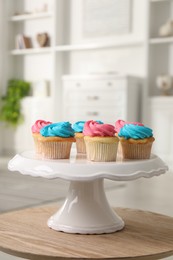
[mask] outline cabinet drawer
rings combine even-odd
[[[76,91],[74,90],[81,91],[79,90],[88,91],[92,91],[93,89],[97,91],[101,91],[103,90],[107,91],[112,90],[116,91],[126,87],[127,81],[128,80],[121,78],[123,79],[113,80],[72,80],[66,81],[68,80],[63,81],[63,86],[66,90],[71,91]]]
[[[65,119],[71,121],[88,120],[101,120],[105,122],[103,123],[107,123],[111,120],[113,122],[120,118],[124,118],[125,116],[125,110],[120,107],[111,106],[103,108],[104,107],[100,108],[94,106],[86,107],[76,107],[66,106],[64,111],[64,115]]]
[[[71,93],[72,92],[66,92],[65,98],[65,102],[66,102],[71,105],[79,104],[88,105],[103,105],[112,103],[113,104],[123,105],[125,102],[125,95],[124,91],[116,91],[116,92],[111,90],[109,91],[99,91],[93,90],[91,91],[75,91]]]

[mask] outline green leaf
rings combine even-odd
[[[23,116],[21,113],[21,101],[24,97],[29,95],[30,89],[30,83],[22,80],[14,79],[12,79],[8,81],[7,91],[6,95],[1,97],[2,103],[1,107],[0,108],[0,121],[2,121],[6,122],[10,125],[16,126],[22,122],[23,122]]]

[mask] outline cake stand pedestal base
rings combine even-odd
[[[63,231],[69,233],[92,234],[111,233],[123,229],[124,225],[124,222],[110,207],[105,194],[104,187],[103,179],[96,179],[92,181],[71,181],[67,195],[67,197],[63,205],[59,210],[59,211],[49,218],[48,222],[48,226],[54,230]]]
[[[69,159],[64,159],[54,160],[38,158],[34,151],[26,151],[17,155],[9,162],[8,167],[9,171],[18,171],[23,174],[38,177],[43,177],[49,179],[61,178],[70,181],[69,189],[66,200],[64,204],[59,211],[49,218],[48,222],[48,226],[54,230],[63,231],[67,233],[93,234],[110,233],[123,229],[124,225],[124,222],[110,207],[105,194],[103,182],[104,178],[116,181],[125,181],[134,180],[142,177],[149,178],[160,175],[166,172],[168,169],[167,165],[157,156],[152,154],[149,160],[130,160],[111,162],[89,162],[85,157],[76,155],[76,153],[72,154]]]

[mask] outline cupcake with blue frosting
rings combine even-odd
[[[87,154],[86,153],[86,148],[84,140],[83,130],[85,122],[86,121],[78,121],[74,123],[72,127],[75,133],[76,145],[77,153]]]
[[[40,130],[40,134],[39,141],[41,144],[42,149],[41,154],[43,158],[54,159],[68,159],[70,156],[71,147],[73,142],[75,142],[74,133],[74,131],[71,125],[71,123],[67,122],[57,122],[59,123],[54,123],[46,126],[44,127]]]
[[[118,134],[119,140],[121,144],[122,148],[122,154],[124,159],[149,159],[151,154],[152,145],[155,139],[153,136],[153,132],[152,129],[143,125],[131,124],[125,124],[120,130]]]

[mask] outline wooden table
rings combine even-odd
[[[29,259],[39,259],[43,260],[54,259],[134,259],[159,259],[173,255],[173,218],[155,213],[137,210],[118,208],[116,208],[116,212],[122,217],[125,222],[125,228],[121,231],[110,234],[92,235],[69,234],[61,232],[58,232],[48,228],[47,223],[48,217],[58,210],[56,205],[48,205],[39,207],[31,208],[3,214],[0,215],[0,250],[9,254]]]

